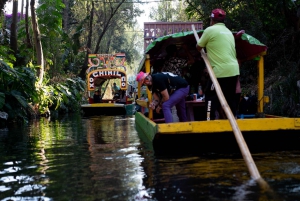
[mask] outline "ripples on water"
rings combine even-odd
[[[13,127],[6,131],[0,132],[0,201],[17,200],[74,200],[79,201],[114,200],[118,201],[137,200],[189,200],[300,200],[300,155],[299,151],[289,152],[271,152],[253,154],[253,158],[262,176],[270,187],[270,191],[264,192],[261,186],[251,179],[245,164],[239,153],[235,154],[219,155],[211,153],[180,155],[155,155],[151,144],[141,141],[135,128],[134,118],[121,116],[115,117],[102,116],[83,119],[79,115],[51,121],[44,119],[31,123],[27,128]]]

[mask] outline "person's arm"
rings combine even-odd
[[[197,44],[196,43],[196,48],[200,53],[203,47],[201,47]]]
[[[161,91],[162,99],[162,103],[168,100],[169,100],[169,94],[166,88],[165,90]]]
[[[160,113],[160,111],[162,108],[163,101],[164,102],[168,100],[169,100],[169,94],[166,88],[165,91],[164,89],[161,93],[162,97],[162,99],[159,104],[158,106],[157,104],[156,111],[158,113]]]
[[[168,100],[169,100],[169,94],[166,88],[165,90],[161,91],[162,98],[160,101],[159,98],[154,92],[153,97],[153,99],[151,103],[149,105],[150,108],[155,109],[156,107],[160,107],[160,109],[163,103],[164,102]]]
[[[153,110],[158,106],[161,101],[159,97],[156,93],[153,93],[152,96],[152,101],[149,105],[149,107],[153,109]]]
[[[205,29],[199,40],[196,45],[196,48],[200,53],[202,49],[207,46],[207,44],[210,39],[210,29],[208,28],[206,29]]]

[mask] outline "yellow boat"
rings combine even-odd
[[[125,58],[125,54],[121,53],[117,53],[115,54],[89,54],[88,59],[89,67],[86,72],[86,77],[87,87],[89,102],[88,104],[82,104],[81,108],[85,116],[102,115],[107,115],[111,116],[118,115],[132,115],[135,111],[135,105],[130,101],[126,99],[126,102],[122,103],[118,103],[118,99],[103,99],[104,94],[111,80],[120,80],[120,89],[126,91],[128,86],[127,81],[126,67],[124,66]],[[101,103],[94,103],[92,95],[96,89],[104,89],[101,96]]]
[[[264,58],[268,48],[253,37],[243,32],[233,33],[236,39],[237,56],[239,60],[257,60],[257,69],[258,73],[257,84],[257,99],[258,101],[256,114],[249,115],[249,118],[237,119],[236,122],[243,136],[251,151],[266,149],[269,150],[292,149],[297,149],[300,142],[300,118],[292,118],[270,115],[264,113],[264,105],[269,101],[269,97],[264,95]],[[146,116],[140,112],[135,113],[135,120],[137,129],[141,137],[153,143],[154,147],[164,147],[166,151],[170,147],[173,152],[177,150],[181,152],[187,149],[195,149],[198,151],[208,150],[209,151],[230,151],[239,150],[236,140],[233,134],[233,129],[228,119],[212,120],[194,120],[187,122],[164,123],[163,119],[153,119],[153,111],[149,108],[149,115]],[[156,39],[151,43],[147,47],[144,58],[140,64],[139,71],[151,72],[151,64],[159,55],[163,55],[163,51],[168,44],[174,43],[178,46],[184,44],[191,47],[195,47],[196,41],[192,31],[180,32],[160,37]],[[148,102],[138,99],[137,103],[143,107],[148,107]],[[191,50],[196,57],[201,57],[200,53],[195,50]],[[151,102],[151,92],[147,91],[149,102]],[[197,33],[200,38],[203,30],[198,30]],[[138,86],[138,94],[142,86]]]

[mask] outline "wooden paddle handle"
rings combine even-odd
[[[230,122],[232,128],[239,147],[241,151],[243,157],[249,170],[251,177],[256,180],[260,179],[261,177],[253,159],[251,155],[247,145],[239,128],[235,118],[233,115],[231,110],[224,96],[220,86],[209,61],[206,54],[202,48],[201,53],[201,55],[207,67],[208,72],[213,83],[218,96],[219,100],[226,115]],[[192,25],[192,27],[197,43],[199,42],[199,37],[195,29],[195,25]]]

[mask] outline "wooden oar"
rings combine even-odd
[[[259,172],[251,155],[247,145],[244,139],[236,121],[228,104],[224,96],[220,86],[216,78],[212,68],[206,54],[202,48],[201,53],[201,55],[203,59],[204,60],[211,79],[213,83],[218,96],[219,100],[226,115],[229,120],[239,147],[241,151],[243,157],[249,170],[251,177],[256,180],[261,179],[260,173]],[[195,29],[194,25],[192,25],[193,32],[197,42],[198,44],[199,38],[199,37]]]

